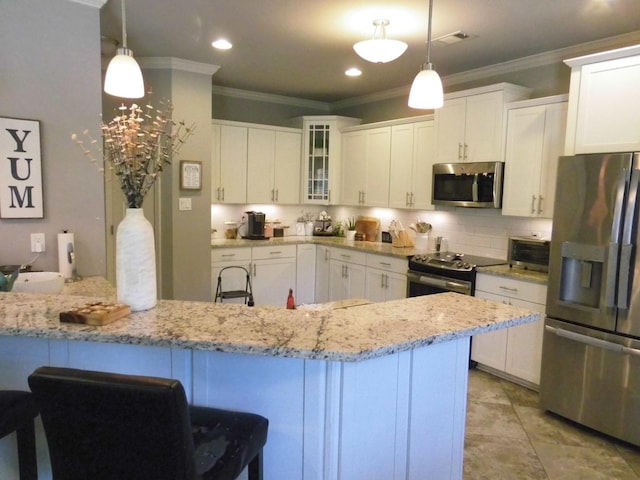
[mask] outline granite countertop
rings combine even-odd
[[[94,296],[91,289],[110,286],[104,279],[85,279],[89,296],[0,293],[0,335],[144,345],[258,355],[339,361],[359,361],[539,320],[541,315],[529,310],[453,293],[446,293],[378,303],[357,300],[305,306],[295,310],[269,306],[249,307],[244,305],[186,301],[160,300],[154,309],[136,313],[101,327],[63,323],[58,320],[59,312],[95,300],[113,301],[113,288],[106,295]],[[75,293],[79,293],[83,285],[77,284]]]
[[[507,264],[503,265],[484,267],[479,267],[477,271],[480,273],[484,273],[497,276],[501,276],[510,278],[520,280],[547,285],[548,283],[548,273],[535,271],[521,268],[512,268]]]

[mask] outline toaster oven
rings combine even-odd
[[[534,237],[510,237],[508,249],[508,262],[510,267],[516,267],[543,272],[548,272],[550,245],[550,240],[546,240]]]

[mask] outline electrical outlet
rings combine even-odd
[[[45,251],[45,233],[32,233],[30,238],[31,242],[31,253],[40,253]]]

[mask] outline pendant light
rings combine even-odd
[[[138,64],[133,57],[133,53],[127,46],[125,0],[121,0],[122,26],[122,47],[117,49],[117,53],[112,59],[109,64],[106,72],[105,79],[104,91],[111,95],[124,98],[140,98],[144,96],[144,84],[141,70]]]
[[[386,27],[390,24],[389,20],[383,19],[377,19],[373,21],[374,28],[373,38],[369,40],[359,42],[353,45],[354,49],[359,56],[368,61],[374,63],[386,63],[394,60],[401,56],[407,48],[407,44],[403,41],[386,39]]]
[[[434,109],[441,108],[443,104],[443,89],[441,80],[438,74],[434,69],[430,61],[431,45],[431,28],[433,4],[433,0],[429,0],[429,8],[427,38],[427,52],[426,63],[413,81],[410,92],[408,102],[408,107],[419,109]]]

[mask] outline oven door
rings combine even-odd
[[[455,279],[421,272],[408,271],[407,276],[407,297],[412,297],[449,292],[454,292],[468,295],[472,295],[472,282],[468,281]]]

